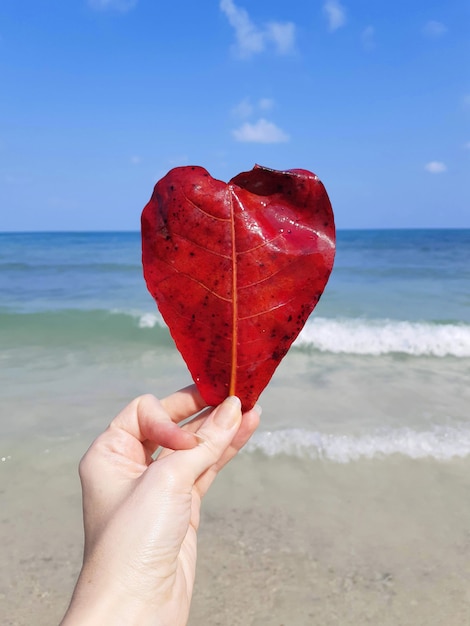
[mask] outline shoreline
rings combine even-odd
[[[221,625],[306,626],[311,624],[357,626],[372,623],[384,626],[459,626],[470,621],[470,501],[470,459],[441,463],[434,461],[413,461],[398,455],[387,460],[352,462],[346,465],[322,461],[307,461],[281,455],[271,459],[259,453],[243,453],[220,475],[203,505],[199,542],[198,572],[189,626],[212,626]],[[0,536],[8,566],[0,573],[0,601],[5,608],[3,622],[8,626],[44,626],[58,623],[67,606],[80,565],[82,545],[81,502],[77,465],[88,444],[81,438],[52,445],[46,453],[25,444],[18,449],[18,454],[0,465],[1,490],[4,503]]]

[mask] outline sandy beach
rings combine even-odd
[[[355,463],[345,465],[319,461],[309,465],[282,456],[271,460],[259,454],[242,454],[219,478],[205,503],[201,524],[197,581],[190,622],[191,626],[241,625],[300,626],[312,624],[358,626],[365,624],[413,626],[461,626],[470,621],[470,462],[466,460],[450,465],[392,458],[379,464]],[[4,624],[11,626],[44,626],[58,623],[65,609],[80,565],[82,536],[80,493],[76,467],[86,443],[76,438],[44,449],[26,444],[17,448],[14,457],[3,460],[1,466],[2,507],[0,533],[4,565],[0,574],[0,595]]]

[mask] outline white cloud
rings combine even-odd
[[[370,51],[374,49],[376,44],[375,43],[375,29],[373,26],[369,25],[362,31],[361,35],[361,39],[363,46],[365,50]]]
[[[441,37],[446,34],[448,30],[446,26],[442,23],[434,20],[430,20],[424,25],[423,30],[423,34],[428,37],[433,38],[437,38]]]
[[[465,150],[470,150],[470,141],[469,141],[465,143],[463,147],[464,147]]]
[[[261,98],[258,103],[258,107],[262,110],[264,111],[272,109],[274,105],[274,100],[273,100],[269,98]]]
[[[232,112],[237,117],[244,119],[251,117],[257,110],[262,111],[267,111],[273,108],[274,104],[274,100],[267,98],[262,98],[253,104],[248,96],[246,97],[233,107]]]
[[[295,43],[295,25],[291,22],[287,22],[283,23],[279,22],[269,22],[266,27],[266,31],[265,35],[267,39],[273,42],[279,54],[288,54],[293,51]]]
[[[466,107],[470,107],[470,94],[465,94],[463,98],[463,105]]]
[[[443,173],[447,171],[447,167],[443,162],[439,161],[430,161],[432,162],[428,162],[425,166],[425,170],[432,174],[438,174]]]
[[[243,58],[248,58],[257,53],[264,51],[269,43],[272,43],[279,54],[287,54],[293,51],[295,40],[295,25],[291,22],[269,22],[263,29],[254,24],[247,11],[243,8],[236,6],[233,0],[220,0],[220,9],[225,14],[234,30],[237,44],[236,49],[239,56]]]
[[[249,98],[247,96],[237,104],[232,110],[233,114],[241,118],[247,118],[251,116],[254,112],[254,108]]]
[[[240,128],[233,130],[233,135],[236,140],[240,142],[267,143],[280,143],[289,141],[290,137],[283,131],[273,123],[263,118],[254,123],[245,122]]]
[[[188,155],[184,154],[179,154],[181,155],[171,156],[173,157],[168,157],[167,162],[171,167],[176,167],[189,164],[189,159]]]
[[[126,12],[132,9],[136,5],[138,0],[88,0],[88,4],[92,9],[101,10],[107,10],[107,9],[120,11],[121,12]]]
[[[226,15],[232,27],[234,28],[240,55],[246,57],[250,56],[255,53],[263,51],[265,46],[263,33],[256,28],[245,9],[236,7],[232,0],[221,0],[220,4],[220,8]]]
[[[3,182],[9,185],[30,186],[28,185],[34,184],[34,180],[29,173],[25,172],[6,171],[2,173]]]
[[[133,155],[130,160],[133,165],[137,165],[141,163],[142,159],[139,155]]]
[[[345,25],[346,21],[346,13],[345,9],[338,0],[326,0],[323,6],[323,10],[328,20],[329,30],[334,31],[341,27]]]

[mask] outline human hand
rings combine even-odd
[[[220,469],[238,452],[255,430],[259,421],[259,410],[253,409],[242,416],[238,398],[230,397],[215,409],[207,408],[181,428],[177,424],[204,409],[205,404],[194,385],[175,393],[160,401],[149,395],[137,398],[116,417],[105,432],[96,439],[80,463],[80,476],[82,481],[85,539],[83,566],[68,610],[62,622],[62,626],[81,624],[107,626],[157,625],[181,626],[187,623],[195,575],[197,534],[201,501]],[[151,455],[161,446],[162,450],[155,461]]]

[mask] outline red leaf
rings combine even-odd
[[[173,169],[156,184],[152,197],[142,212],[142,242],[144,275],[148,287],[205,401],[211,405],[218,405],[228,394],[240,396],[245,411],[252,407],[319,300],[332,269],[335,250],[335,227],[331,205],[323,185],[315,175],[305,170],[276,171],[257,166],[251,171],[239,174],[227,184],[211,177],[204,168],[187,166]]]

